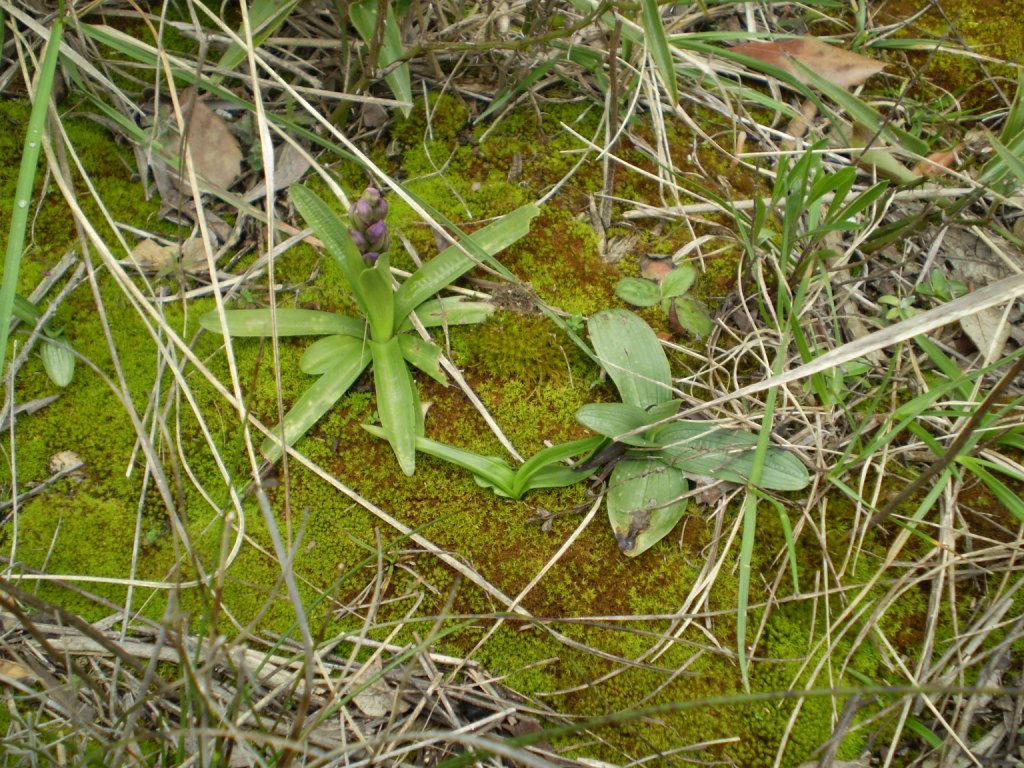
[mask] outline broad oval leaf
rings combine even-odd
[[[657,431],[654,439],[662,446],[661,453],[671,465],[684,472],[744,484],[748,482],[753,469],[757,436],[741,430],[722,428],[708,422],[680,421],[669,424]],[[767,490],[790,491],[801,490],[809,484],[809,473],[803,463],[793,454],[774,446],[769,446],[758,486]]]
[[[47,375],[56,386],[63,388],[69,385],[73,377],[76,360],[74,355],[66,345],[67,343],[62,337],[59,344],[43,337],[40,355]]]
[[[680,296],[689,291],[696,279],[697,275],[697,269],[690,264],[683,264],[666,274],[661,283],[661,293],[665,298]]]
[[[577,412],[576,419],[580,424],[599,434],[609,438],[618,438],[625,444],[642,447],[649,447],[656,445],[641,434],[621,437],[627,433],[647,426],[652,420],[650,414],[642,408],[625,403],[593,403],[582,406]]]
[[[615,466],[610,478],[607,499],[608,518],[620,550],[630,558],[641,554],[669,533],[685,512],[688,503],[681,497],[688,491],[688,483],[680,472],[658,460],[626,457]]]
[[[658,286],[652,281],[640,278],[628,277],[618,281],[615,287],[616,295],[624,301],[638,307],[650,307],[658,303],[661,297],[661,292]]]
[[[653,331],[643,319],[626,309],[610,309],[595,314],[588,323],[591,340],[598,358],[618,389],[623,402],[643,409],[672,400],[671,373],[666,355]]]

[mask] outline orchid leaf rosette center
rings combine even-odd
[[[316,310],[286,308],[209,312],[200,319],[204,329],[237,337],[317,335],[322,337],[307,349],[299,362],[302,372],[319,377],[299,398],[261,448],[266,458],[279,459],[284,447],[293,444],[336,404],[368,366],[372,364],[380,426],[405,474],[414,473],[416,439],[424,433],[418,391],[409,368],[414,368],[443,384],[447,383],[440,365],[440,347],[414,333],[413,315],[423,328],[482,322],[493,312],[493,305],[450,297],[439,298],[435,295],[472,268],[523,237],[538,209],[533,205],[522,206],[434,256],[399,285],[391,274],[389,256],[390,236],[386,220],[389,207],[379,189],[371,185],[343,216],[307,187],[296,185],[290,189],[292,202],[339,269],[356,302],[361,317]]]

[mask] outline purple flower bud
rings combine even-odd
[[[385,221],[376,221],[365,230],[365,238],[366,246],[365,250],[380,252],[387,250],[389,243],[389,235]]]
[[[367,267],[373,267],[376,263],[378,259],[380,254],[377,252],[370,251],[372,252],[363,253],[362,256],[363,260]]]
[[[360,230],[364,230],[372,224],[376,219],[372,205],[365,199],[361,197],[350,209],[350,218],[355,228]]]
[[[349,229],[348,233],[353,242],[361,254],[367,250],[367,241],[364,235],[356,229]]]

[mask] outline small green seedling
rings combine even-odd
[[[309,347],[299,361],[302,372],[320,377],[293,405],[274,435],[263,443],[262,452],[271,460],[280,457],[282,438],[290,445],[304,434],[341,398],[372,361],[381,430],[391,444],[402,470],[409,476],[415,471],[416,438],[423,435],[423,420],[418,391],[408,367],[413,366],[442,384],[447,383],[440,365],[441,348],[413,333],[415,317],[426,328],[481,322],[493,312],[493,305],[450,297],[437,299],[432,297],[477,264],[458,245],[447,248],[417,270],[396,289],[389,267],[389,238],[385,223],[387,204],[373,187],[351,207],[348,225],[320,197],[303,186],[291,187],[292,201],[338,265],[352,291],[362,316],[358,318],[328,312],[298,309],[281,309],[276,311],[276,331],[279,336],[308,335],[326,336]],[[464,246],[489,258],[525,235],[538,208],[527,204],[476,232]],[[199,320],[205,329],[241,337],[268,336],[274,332],[269,309],[226,311],[223,320],[214,310]]]
[[[624,301],[635,306],[644,308],[660,304],[674,326],[687,331],[699,339],[708,336],[713,328],[713,323],[707,308],[700,299],[689,293],[696,280],[697,272],[691,264],[682,264],[666,274],[660,283],[641,278],[624,278],[616,284],[616,294]]]

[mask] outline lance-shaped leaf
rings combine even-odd
[[[397,338],[393,337],[383,342],[371,340],[367,342],[372,355],[378,412],[384,432],[394,451],[400,466],[405,474],[411,476],[415,470],[416,438],[421,431],[422,421],[418,394],[404,359],[401,346]]]
[[[408,334],[399,334],[397,338],[405,360],[443,385],[447,386],[447,380],[440,365],[441,349],[434,344]]]
[[[420,304],[415,310],[415,315],[425,328],[473,324],[482,322],[491,316],[495,310],[495,306],[489,302],[477,301],[467,301],[457,296],[449,296],[438,299],[431,299]],[[398,331],[407,331],[414,328],[408,314],[399,326]]]
[[[387,254],[382,254],[374,268],[365,268],[358,275],[355,290],[357,297],[365,304],[372,337],[375,341],[383,342],[391,339],[394,334],[395,323],[394,300],[395,294],[391,282]]]
[[[277,332],[279,336],[320,335],[341,334],[361,338],[366,334],[366,325],[364,321],[349,316],[315,310],[282,308],[277,310]],[[270,309],[254,309],[250,310],[226,310],[225,315],[227,333],[233,337],[267,337],[273,334]],[[209,311],[199,318],[200,326],[211,332],[222,333],[222,328],[217,311]]]
[[[416,449],[430,456],[450,462],[471,472],[479,486],[493,490],[498,496],[509,497],[513,496],[514,471],[499,457],[485,456],[441,443],[418,435],[415,441]],[[364,424],[363,428],[379,438],[388,439],[384,430],[377,426]]]
[[[645,551],[669,533],[685,512],[687,504],[681,497],[688,491],[687,481],[680,472],[654,459],[626,457],[618,462],[612,472],[606,501],[609,520],[619,547],[624,554],[633,557]]]
[[[300,359],[300,370],[307,374],[314,375],[320,375],[325,373],[336,365],[340,360],[360,356],[365,346],[365,339],[346,335],[336,335],[320,339],[308,347]]]
[[[349,284],[355,290],[359,273],[365,268],[362,257],[348,234],[347,229],[341,217],[334,211],[315,193],[302,185],[293,185],[289,189],[292,202],[302,217],[322,242],[330,255],[338,265]],[[360,309],[367,315],[367,308],[360,303]],[[357,294],[356,298],[359,303],[361,299]]]
[[[455,246],[450,246],[421,267],[397,290],[395,311],[399,324],[411,311],[475,266],[476,262]],[[536,205],[528,204],[517,209],[479,230],[470,237],[478,248],[491,257],[521,238],[529,231],[530,221],[540,212]]]
[[[574,484],[589,477],[598,467],[583,471],[561,464],[566,459],[595,450],[604,441],[602,437],[590,437],[548,447],[538,452],[516,470],[511,496],[517,499],[530,490],[563,487]]]
[[[370,350],[356,340],[350,339],[360,348],[358,353],[341,359],[304,392],[285,416],[283,421],[284,435],[289,445],[293,444],[313,426],[345,393],[358,378],[370,361]],[[261,451],[268,460],[274,461],[281,457],[282,451],[277,441],[269,438],[262,443]],[[275,430],[278,437],[281,438],[281,426]]]
[[[379,9],[383,7],[386,13],[383,29],[383,34],[377,60],[374,64],[382,70],[387,70],[385,79],[396,99],[404,103],[401,108],[405,116],[409,116],[412,99],[412,90],[409,65],[405,61],[389,70],[388,66],[400,59],[405,53],[402,43],[401,27],[394,11],[395,3],[380,3],[375,0],[359,0],[348,5],[349,17],[362,38],[369,44],[372,40],[377,26]]]
[[[595,314],[588,323],[591,341],[602,365],[617,387],[623,402],[643,409],[672,400],[671,375],[668,360],[655,334],[645,321],[633,313],[623,309],[610,309]]]

